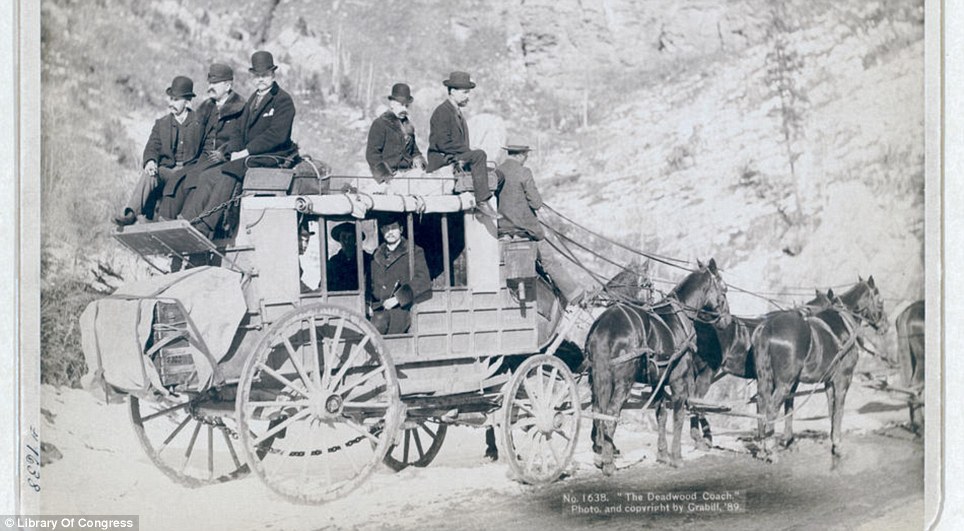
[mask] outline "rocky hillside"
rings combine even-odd
[[[80,280],[97,290],[115,282],[104,270],[140,275],[132,259],[109,239],[109,215],[122,205],[136,177],[140,153],[154,118],[164,113],[164,89],[175,74],[191,75],[202,89],[207,63],[221,60],[237,67],[240,92],[250,93],[245,67],[253,49],[271,49],[280,62],[279,81],[295,95],[298,112],[294,135],[303,150],[329,162],[338,174],[362,171],[366,129],[394,81],[407,81],[415,89],[414,121],[425,146],[430,112],[444,94],[441,82],[450,70],[467,69],[479,85],[468,113],[489,112],[505,117],[512,139],[538,146],[531,163],[550,205],[613,239],[657,253],[691,260],[716,256],[729,282],[787,304],[806,299],[814,287],[841,286],[873,273],[883,289],[889,312],[923,293],[923,3],[894,0],[786,2],[761,1],[504,0],[436,1],[303,0],[113,1],[43,0],[43,110],[44,277],[48,292],[66,298],[64,284]],[[772,307],[763,300],[731,291],[732,306],[738,313],[758,313]],[[659,267],[656,274],[669,283],[680,277],[677,271]],[[629,259],[592,237],[592,244],[621,260]],[[66,345],[68,340],[53,338],[47,346]]]

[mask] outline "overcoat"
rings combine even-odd
[[[202,151],[210,148],[221,152],[225,157],[229,156],[231,147],[240,145],[243,133],[241,118],[246,101],[237,93],[233,91],[219,109],[215,100],[211,98],[206,99],[196,110],[203,133],[201,147]],[[203,152],[197,161],[188,168],[187,175],[183,187],[185,192],[199,187],[199,176],[205,170],[224,163],[225,161],[211,163],[207,158],[208,152]]]
[[[458,156],[470,151],[469,134],[467,123],[461,113],[451,101],[447,99],[434,110],[430,120],[430,131],[427,166],[425,171],[432,172],[452,162]]]
[[[423,249],[419,245],[411,244],[412,251],[414,255],[414,274],[410,275],[408,255],[409,251],[409,241],[403,237],[395,250],[390,250],[386,244],[382,243],[373,253],[369,278],[370,284],[370,294],[373,302],[381,302],[393,296],[397,298],[400,306],[404,308],[410,308],[413,303],[428,299],[431,295],[431,281]]]
[[[543,201],[535,183],[532,172],[517,161],[509,158],[497,168],[504,175],[504,182],[499,194],[498,209],[503,216],[498,222],[500,232],[515,233],[524,232],[526,237],[536,240],[541,240],[545,238],[545,232],[534,212],[543,206]]]
[[[411,244],[414,266],[414,273],[409,275],[409,242],[403,237],[394,252],[384,243],[377,248],[373,254],[368,279],[368,293],[374,307],[393,296],[398,300],[399,306],[387,310],[375,308],[371,321],[378,331],[383,334],[394,334],[407,332],[411,321],[410,311],[412,304],[431,298],[431,281],[423,249],[415,244]]]
[[[385,170],[394,172],[400,169],[412,169],[415,160],[425,161],[418,147],[413,126],[408,119],[402,120],[394,112],[387,111],[373,121],[369,131],[366,152],[366,159],[376,180],[382,182],[389,176]]]

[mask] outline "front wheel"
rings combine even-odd
[[[512,377],[503,397],[502,426],[503,448],[511,468],[520,480],[532,484],[544,484],[557,480],[570,465],[580,429],[581,409],[575,381],[567,366],[557,357],[546,355],[538,355],[525,360]]]
[[[298,503],[319,503],[343,496],[361,484],[385,458],[403,417],[403,411],[395,369],[381,337],[368,321],[353,312],[320,302],[295,310],[272,326],[246,364],[240,380],[236,414],[240,425],[243,446],[254,473],[272,490],[287,499]]]

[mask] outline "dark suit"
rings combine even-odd
[[[366,151],[366,159],[377,182],[383,182],[398,170],[404,170],[412,168],[416,160],[425,161],[417,145],[414,128],[408,119],[402,120],[394,112],[387,111],[373,121],[369,132]]]
[[[231,142],[227,149],[230,153],[248,149],[248,157],[228,162],[220,166],[206,170],[200,175],[199,180],[212,182],[210,192],[199,207],[191,210],[200,213],[222,204],[233,196],[236,186],[241,182],[248,167],[280,167],[298,154],[297,145],[290,139],[295,110],[291,96],[274,83],[261,101],[257,102],[257,93],[251,95],[245,105],[240,120],[242,131],[240,142]],[[211,238],[225,213],[223,209],[205,217],[202,222],[196,223],[195,227]]]
[[[469,133],[466,121],[454,103],[447,99],[436,108],[432,115],[430,122],[430,132],[427,171],[431,172],[456,161],[464,162],[471,170],[475,198],[478,203],[488,200],[492,194],[488,186],[488,182],[485,151],[479,150],[471,150],[469,142]]]
[[[142,167],[152,160],[157,164],[157,176],[151,176],[143,172],[127,206],[136,215],[144,215],[151,219],[156,215],[172,220],[180,211],[183,201],[177,194],[178,189],[186,175],[188,166],[197,160],[200,153],[202,137],[201,127],[196,114],[189,109],[185,120],[177,127],[173,114],[168,114],[155,121],[144,151]],[[180,146],[181,160],[176,157]]]
[[[186,219],[191,220],[198,216],[204,209],[218,179],[211,177],[221,172],[209,172],[204,176],[204,171],[223,165],[230,155],[231,148],[240,145],[243,135],[242,123],[241,119],[246,101],[238,94],[233,91],[219,109],[214,99],[206,99],[198,108],[197,113],[200,121],[203,125],[202,155],[197,162],[189,166],[186,179],[182,187],[183,193],[187,195],[181,214]],[[207,156],[213,151],[217,151],[225,156],[225,161],[211,162]]]
[[[403,238],[394,251],[390,250],[385,242],[375,250],[371,261],[368,290],[369,298],[375,303],[380,303],[394,296],[400,304],[389,310],[375,310],[371,320],[381,334],[393,334],[407,332],[411,322],[410,309],[413,304],[431,298],[431,281],[423,249]],[[409,262],[409,244],[414,254],[414,273],[410,275]]]

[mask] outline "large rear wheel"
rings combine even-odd
[[[339,307],[318,303],[295,310],[273,325],[246,364],[241,377],[236,411],[244,449],[253,470],[273,491],[294,502],[317,503],[341,497],[362,483],[385,458],[404,415],[394,366],[379,334],[364,317]]]

